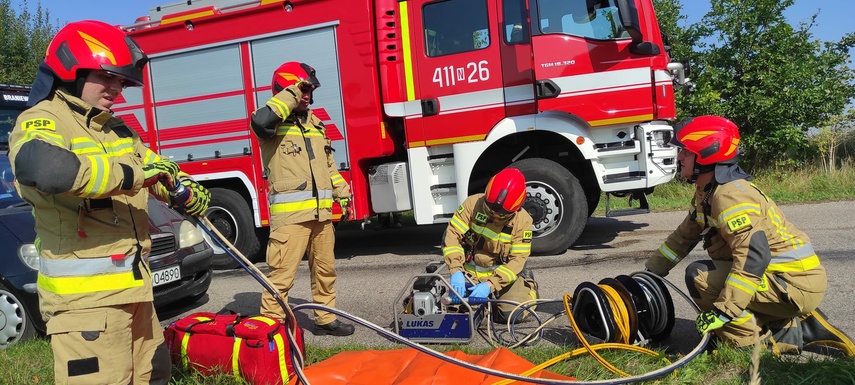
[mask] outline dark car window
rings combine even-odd
[[[14,186],[14,178],[8,157],[6,152],[9,136],[16,118],[21,113],[21,109],[12,109],[4,108],[0,110],[0,208],[4,208],[23,204],[23,200],[19,196]]]
[[[16,118],[22,112],[18,109],[0,108],[0,145],[4,144],[8,144],[9,136]]]
[[[4,151],[0,155],[0,208],[4,208],[24,204],[23,200],[20,198],[14,185],[14,178],[8,157]]]

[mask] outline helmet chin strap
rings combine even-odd
[[[690,184],[694,184],[697,180],[700,175],[704,173],[714,171],[717,164],[705,165],[697,165],[697,156],[693,154],[695,159],[692,176],[685,181]],[[677,174],[680,175],[683,167],[681,162],[678,162],[677,167]]]
[[[713,165],[695,165],[690,183],[695,183],[700,175],[705,173],[714,171],[715,169],[715,164],[711,164]]]

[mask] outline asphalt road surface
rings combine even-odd
[[[394,318],[393,307],[404,287],[414,275],[423,273],[428,262],[441,260],[439,244],[446,225],[415,226],[375,231],[371,223],[365,231],[351,226],[338,231],[336,250],[338,309],[391,330]],[[683,212],[667,212],[614,218],[592,217],[578,242],[562,255],[530,257],[528,263],[538,281],[542,298],[561,299],[566,292],[572,295],[579,283],[588,281],[596,283],[601,279],[643,270],[643,264],[650,252],[655,250],[687,213]],[[855,336],[855,291],[851,287],[855,273],[855,249],[853,245],[855,226],[855,205],[851,202],[832,202],[819,204],[783,206],[787,218],[811,237],[814,246],[829,274],[829,289],[821,307],[833,324],[851,336]],[[226,309],[249,315],[258,314],[262,287],[243,269],[216,272],[207,295],[195,303],[160,312],[162,326],[197,311],[219,312]],[[671,294],[676,308],[676,323],[670,338],[663,342],[670,352],[689,352],[700,340],[694,328],[695,312],[680,295],[672,290]],[[315,336],[311,333],[313,316],[310,310],[296,312],[298,324],[306,330],[306,343],[321,346],[332,346],[342,344],[361,344],[369,346],[395,346],[368,328],[358,326],[355,335],[347,337]],[[578,345],[566,317],[562,316],[548,326],[539,344]],[[301,264],[290,298],[291,307],[311,301],[309,275],[305,259]],[[691,261],[707,256],[699,247],[675,268],[667,278],[684,291],[683,270]],[[548,304],[537,308],[543,319],[563,310],[561,304]],[[488,340],[478,334],[471,342],[477,346],[489,346]],[[263,262],[255,265],[265,273],[268,267]],[[521,324],[520,330],[530,327],[533,323]]]

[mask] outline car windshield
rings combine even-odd
[[[7,154],[9,135],[12,129],[14,121],[21,112],[21,109],[0,109],[0,208],[3,208],[25,204],[16,191],[14,184],[14,177]]]

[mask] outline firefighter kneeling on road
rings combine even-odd
[[[738,146],[740,138],[737,126],[727,119],[716,116],[702,116],[683,121],[675,125],[671,145],[679,147],[678,171],[683,178],[697,186],[690,213],[645,264],[649,271],[664,276],[701,241],[711,260],[696,261],[687,265],[685,278],[687,287],[693,299],[704,312],[697,317],[696,325],[699,333],[714,332],[719,339],[738,347],[752,346],[755,339],[755,329],[776,353],[799,353],[804,346],[820,345],[833,347],[855,356],[855,347],[849,337],[829,324],[818,308],[827,288],[826,271],[815,252],[808,236],[786,220],[780,208],[751,182],[752,178],[737,165]]]
[[[49,43],[44,62],[40,65],[29,99],[30,108],[20,115],[10,137],[10,158],[22,197],[32,205],[40,257],[37,286],[40,310],[50,337],[54,360],[55,381],[59,384],[167,384],[171,374],[171,363],[153,302],[152,281],[148,258],[151,247],[147,209],[148,195],[153,194],[161,200],[185,207],[190,215],[204,214],[210,198],[208,191],[179,169],[176,163],[160,157],[145,146],[136,132],[112,114],[111,107],[126,86],[142,86],[144,67],[148,59],[133,40],[116,27],[97,21],[80,21],[66,24]],[[183,184],[192,194],[186,202],[173,202],[166,187],[173,188],[175,183]]]
[[[507,167],[490,179],[485,192],[469,196],[455,212],[446,230],[443,243],[443,256],[451,274],[450,283],[455,291],[470,298],[486,298],[493,294],[500,299],[519,303],[538,298],[537,286],[532,272],[524,267],[531,251],[532,229],[532,217],[521,208],[526,196],[525,178],[519,170]],[[516,305],[500,303],[494,321],[506,323]],[[528,313],[514,316],[514,321],[522,320]],[[474,286],[467,288],[467,278],[475,282]]]

